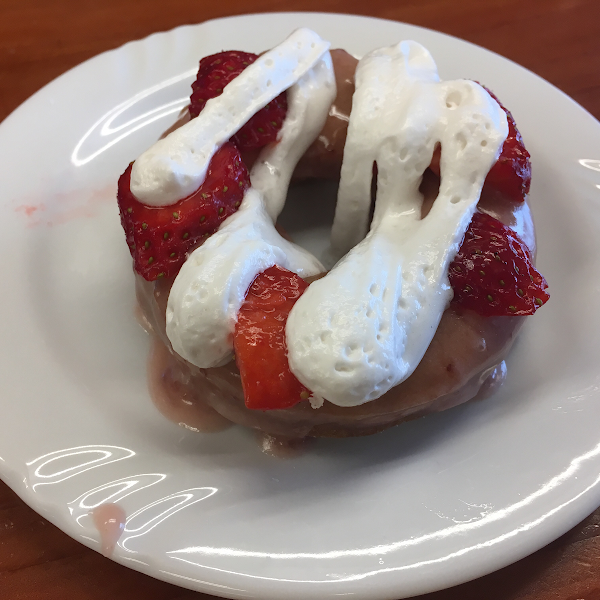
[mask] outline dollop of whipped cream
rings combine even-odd
[[[332,247],[345,257],[323,278],[313,283],[294,305],[287,322],[286,331],[290,369],[299,380],[316,394],[339,406],[356,406],[379,397],[408,377],[420,362],[433,337],[443,313],[452,297],[447,271],[473,215],[487,173],[497,159],[508,132],[506,114],[482,87],[471,81],[440,82],[435,64],[427,49],[411,41],[373,51],[359,62],[332,235]],[[440,191],[429,214],[421,220],[422,197],[418,187],[438,142],[442,146]],[[370,231],[365,238],[371,201],[371,184],[374,161],[377,165],[377,197]]]

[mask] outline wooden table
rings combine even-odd
[[[330,0],[226,0],[210,3],[202,0],[0,0],[0,121],[35,91],[71,67],[103,51],[160,30],[217,17],[250,12],[297,10],[356,13],[403,21],[452,34],[488,48],[519,63],[552,82],[591,112],[596,118],[600,117],[600,0],[371,0],[367,3],[351,0],[341,3]],[[190,592],[126,569],[75,542],[26,506],[0,481],[0,596],[1,600],[37,599],[76,600],[99,599],[191,600],[209,596]],[[600,600],[600,509],[557,541],[520,562],[478,580],[444,591],[421,597],[425,600]]]

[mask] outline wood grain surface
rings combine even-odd
[[[280,0],[223,0],[211,3],[202,0],[7,0],[0,0],[0,121],[38,89],[68,69],[101,52],[160,30],[232,14],[289,10],[345,12],[397,20],[438,30],[474,42],[525,66],[557,86],[599,119],[600,115],[600,0],[372,0],[368,2],[321,0],[288,1]],[[0,600],[129,600],[139,598],[150,600],[187,600],[209,598],[147,577],[116,564],[74,541],[27,507],[7,486],[0,482]],[[600,600],[600,508],[566,535],[531,556],[497,572],[454,588],[421,597],[425,600]]]

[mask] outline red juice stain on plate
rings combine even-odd
[[[34,216],[32,215],[39,210],[44,208],[44,204],[38,205],[29,205],[25,204],[17,207],[16,210],[18,212],[22,212],[28,217]]]
[[[168,419],[190,430],[200,432],[215,432],[224,430],[232,425],[231,421],[222,416],[191,390],[189,385],[186,385],[185,375],[164,344],[159,341],[156,337],[152,335],[148,364],[148,385],[151,397],[158,410]]]
[[[100,535],[101,547],[102,554],[107,557],[111,556],[118,541],[124,529],[126,521],[126,516],[124,511],[119,505],[112,503],[106,503],[100,505],[93,509],[92,514],[93,521]]]
[[[15,211],[23,214],[27,219],[26,226],[30,227],[59,225],[83,218],[93,218],[97,216],[100,208],[114,202],[117,187],[113,182],[101,188],[73,190],[66,192],[60,192],[46,196],[30,194],[22,197],[18,200],[19,204],[15,207]]]

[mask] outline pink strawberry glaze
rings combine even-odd
[[[154,404],[164,417],[190,430],[208,433],[221,431],[230,427],[233,423],[221,415],[205,402],[201,394],[198,394],[185,378],[185,372],[177,368],[167,347],[152,334],[147,370],[149,391]]]
[[[217,412],[204,400],[202,395],[185,381],[186,371],[182,369],[167,348],[156,336],[152,335],[148,361],[148,383],[150,394],[154,404],[162,414],[171,421],[192,431],[208,433],[223,431],[234,424]],[[256,431],[255,437],[258,446],[263,453],[276,458],[291,459],[302,455],[311,440],[306,438],[289,438]],[[146,328],[148,324],[142,316],[141,324]]]

